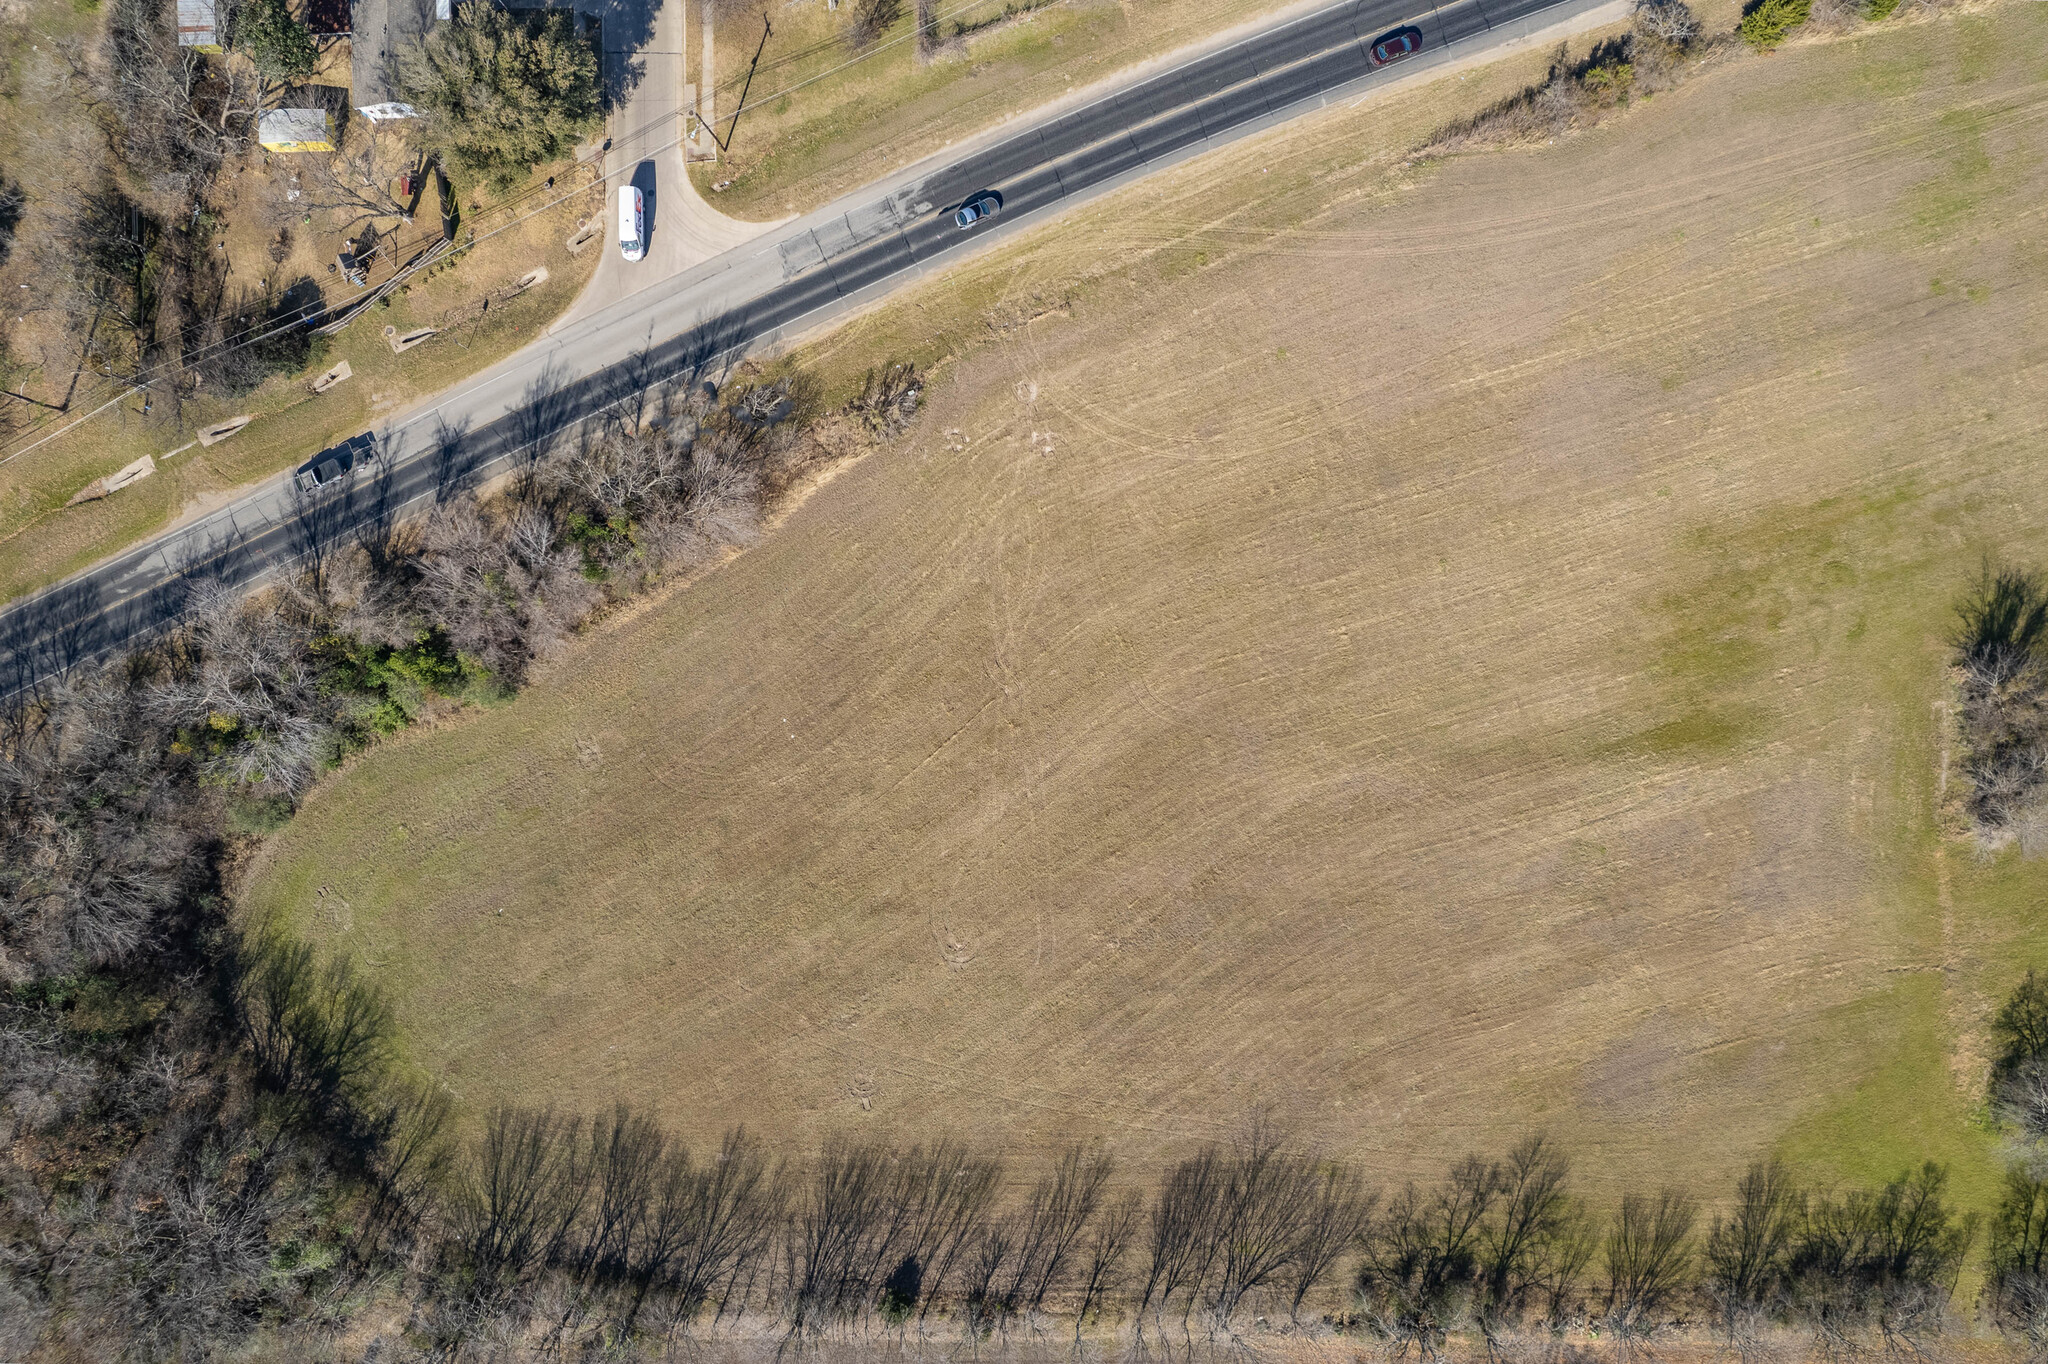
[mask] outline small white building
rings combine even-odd
[[[217,53],[223,51],[218,30],[216,0],[176,0],[177,43],[181,46],[192,47],[204,52]]]
[[[265,111],[259,119],[259,145],[268,151],[285,152],[334,151],[331,117],[326,110],[317,108],[290,108]]]

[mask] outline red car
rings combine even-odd
[[[1422,36],[1419,30],[1413,27],[1406,27],[1384,36],[1371,46],[1369,60],[1372,67],[1380,67],[1402,59],[1419,51],[1422,45]]]

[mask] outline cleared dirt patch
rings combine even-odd
[[[764,543],[696,586],[602,632],[510,706],[384,747],[326,786],[268,852],[246,901],[372,963],[401,999],[411,1055],[475,1107],[502,1093],[584,1108],[626,1093],[702,1134],[741,1119],[794,1146],[848,1126],[954,1130],[1017,1152],[1100,1133],[1142,1166],[1266,1103],[1327,1144],[1394,1176],[1542,1122],[1583,1152],[1594,1190],[1652,1169],[1714,1178],[1772,1146],[1859,1178],[1920,1155],[1956,1161],[1966,1198],[1986,1188],[1991,1138],[1966,1122],[1982,1074],[1973,1033],[2020,963],[2044,949],[2038,865],[1974,862],[1933,836],[1946,611],[1983,550],[2048,560],[2040,438],[2048,421],[2045,7],[2023,4],[1741,62],[1558,146],[1388,174],[1446,96],[1338,115],[1146,184],[879,312],[812,352],[833,373],[897,353],[960,354],[913,435],[834,479]]]

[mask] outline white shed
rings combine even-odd
[[[181,46],[193,47],[205,52],[217,53],[222,51],[217,22],[217,0],[176,0],[177,43]]]
[[[259,144],[266,150],[282,152],[333,151],[331,116],[322,108],[289,108],[265,111],[259,119]]]

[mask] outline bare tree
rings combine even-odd
[[[1553,1335],[1560,1334],[1570,1322],[1583,1316],[1583,1286],[1589,1268],[1602,1243],[1601,1227],[1581,1206],[1576,1206],[1561,1222],[1541,1264],[1540,1273],[1534,1287],[1536,1295],[1542,1299],[1542,1322]]]
[[[1701,30],[1697,17],[1683,0],[1636,0],[1632,13],[1632,31],[1638,37],[1658,44],[1673,53],[1682,53],[1691,47]]]
[[[856,50],[863,50],[881,39],[902,16],[903,10],[902,0],[855,0],[851,19],[845,31],[845,41]]]
[[[1957,606],[1958,627],[1952,642],[1958,671],[1962,750],[1960,765],[1969,782],[1968,809],[1982,837],[1996,843],[2029,818],[2048,774],[2048,670],[2042,666],[2042,648],[2048,640],[2048,586],[2032,571],[2009,566],[1995,569],[1988,563]]]
[[[1320,1181],[1299,1238],[1296,1254],[1287,1270],[1290,1319],[1299,1322],[1301,1308],[1311,1292],[1331,1275],[1339,1257],[1353,1245],[1370,1224],[1377,1202],[1377,1193],[1368,1190],[1356,1172],[1331,1162],[1322,1167]]]
[[[2026,1168],[2014,1167],[2009,1173],[1991,1225],[1986,1294],[1995,1324],[2008,1335],[2020,1338],[2032,1360],[2048,1355],[2048,1183]]]
[[[1620,1339],[1637,1341],[1651,1333],[1687,1284],[1693,1257],[1692,1230],[1697,1217],[1696,1205],[1682,1190],[1666,1187],[1653,1197],[1635,1192],[1625,1194],[1604,1246],[1607,1275],[1607,1321]]]
[[[1887,1347],[1917,1350],[1917,1342],[1939,1331],[1957,1272],[1976,1233],[1976,1215],[1959,1215],[1946,1201],[1946,1169],[1931,1162],[1895,1178],[1879,1189],[1811,1194],[1787,1260],[1796,1311],[1811,1324],[1823,1349],[1855,1349],[1860,1330],[1874,1329]]]
[[[1995,1113],[2035,1142],[2048,1136],[2048,1057],[2030,1056],[2011,1068],[1995,1075],[1993,1083]]]
[[[389,1230],[410,1240],[417,1232],[438,1187],[446,1181],[451,1155],[445,1133],[454,1103],[445,1089],[429,1084],[399,1084],[380,1094],[374,1117],[376,1137],[370,1168],[375,1181],[375,1194],[366,1222],[370,1236]]]
[[[1295,1262],[1308,1236],[1320,1182],[1315,1161],[1286,1147],[1284,1134],[1263,1115],[1255,1115],[1235,1145],[1226,1164],[1219,1214],[1220,1231],[1215,1284],[1211,1296],[1211,1308],[1217,1329],[1228,1332],[1232,1316],[1246,1295],[1273,1283]]]
[[[187,641],[193,665],[151,689],[150,705],[168,723],[198,728],[202,737],[195,746],[208,774],[239,787],[272,786],[294,800],[308,788],[319,769],[332,734],[332,705],[323,694],[322,670],[311,646],[316,635],[312,622],[291,613],[289,597],[248,600],[221,583],[205,583],[195,589],[187,605]]]
[[[590,611],[601,594],[579,568],[579,556],[550,535],[504,536],[501,522],[486,515],[472,500],[465,499],[438,510],[428,522],[422,550],[413,563],[413,601],[424,617],[440,624],[460,652],[475,659],[506,684],[517,684],[530,661],[554,648]]]
[[[0,763],[0,978],[21,985],[40,975],[122,966],[170,937],[169,930],[207,885],[207,827],[216,814],[218,794],[193,790],[164,757],[176,734],[151,702],[155,670],[139,667],[61,678],[40,695],[21,698],[6,710],[7,731]]]
[[[861,1305],[869,1285],[858,1277],[858,1266],[870,1260],[868,1253],[888,1219],[892,1152],[880,1143],[855,1144],[836,1137],[824,1145],[799,1195],[786,1237],[784,1273],[791,1335],[820,1332],[834,1319]]]
[[[1429,1359],[1438,1355],[1460,1306],[1476,1284],[1487,1223],[1501,1192],[1501,1170],[1475,1155],[1460,1160],[1434,1190],[1423,1191],[1411,1183],[1393,1199],[1364,1236],[1365,1255],[1358,1274],[1358,1287],[1378,1330],[1404,1352],[1411,1344]]]
[[[389,1007],[372,983],[360,979],[346,957],[319,964],[310,945],[271,937],[247,945],[236,994],[243,1027],[260,1079],[293,1106],[292,1123],[310,1119],[353,1124],[373,1082],[381,1075],[393,1029]]]
[[[614,429],[581,446],[560,450],[544,468],[552,484],[586,502],[602,518],[642,516],[657,503],[682,496],[692,445],[690,441],[677,441],[669,429],[649,426],[633,432]]]
[[[1990,1088],[1992,1103],[2002,1117],[2032,1139],[2048,1134],[2048,983],[2030,970],[2001,1006],[1991,1025],[1999,1052],[1993,1063]]]
[[[1223,1187],[1223,1155],[1212,1145],[1174,1166],[1155,1194],[1148,1222],[1148,1262],[1145,1282],[1136,1308],[1142,1332],[1142,1316],[1149,1307],[1162,1334],[1164,1313],[1176,1294],[1185,1292],[1191,1304],[1207,1278],[1217,1246],[1217,1218]]]
[[[626,1280],[646,1234],[656,1196],[657,1175],[664,1169],[669,1152],[669,1139],[650,1115],[636,1111],[622,1101],[591,1123],[591,1161],[594,1168],[593,1197],[577,1243],[570,1250],[567,1268],[581,1279]]]
[[[74,49],[61,49],[73,68],[81,98],[106,121],[120,158],[157,193],[185,202],[217,171],[224,160],[249,146],[260,101],[259,79],[251,68],[229,61],[209,62],[198,50],[178,45],[167,0],[111,0],[102,50],[90,59]]]
[[[624,1324],[628,1334],[648,1288],[660,1284],[672,1300],[671,1329],[685,1329],[716,1296],[722,1314],[733,1284],[764,1256],[783,1213],[783,1196],[776,1171],[770,1168],[760,1142],[738,1127],[726,1133],[716,1154],[707,1163],[696,1165],[679,1145],[668,1153],[635,1270],[636,1292]]]
[[[1546,1136],[1538,1133],[1515,1145],[1500,1168],[1497,1178],[1500,1202],[1497,1217],[1483,1230],[1480,1273],[1484,1289],[1484,1316],[1494,1319],[1518,1316],[1531,1285],[1540,1277],[1542,1260],[1572,1208],[1568,1188],[1570,1162]]]
[[[1037,1312],[1055,1286],[1061,1282],[1083,1234],[1098,1205],[1113,1167],[1107,1154],[1086,1151],[1077,1144],[1066,1147],[1051,1174],[1038,1181],[1030,1192],[1019,1230],[1017,1253],[1004,1297],[1020,1311]]]
[[[552,1260],[587,1198],[589,1170],[582,1158],[580,1120],[559,1118],[550,1110],[528,1110],[500,1104],[488,1115],[483,1136],[460,1173],[451,1206],[456,1239],[485,1300],[500,1298],[532,1272]]]
[[[392,188],[403,174],[424,174],[423,157],[408,137],[404,124],[384,124],[354,119],[344,131],[341,146],[332,154],[301,157],[305,170],[298,183],[299,203],[307,210],[328,212],[338,219],[342,233],[377,219],[410,219],[413,199],[399,197]]]
[[[918,1300],[903,1304],[903,1311],[916,1306],[922,1322],[931,1303],[944,1293],[978,1228],[986,1222],[1002,1172],[999,1162],[974,1156],[957,1143],[940,1142],[928,1161],[911,1164],[911,1174],[923,1187],[909,1200],[917,1211],[904,1243],[904,1262],[918,1267]]]
[[[1746,1358],[1756,1354],[1763,1325],[1784,1297],[1787,1258],[1804,1211],[1804,1196],[1781,1161],[1772,1160],[1753,1163],[1738,1182],[1735,1212],[1725,1220],[1716,1215],[1705,1246],[1706,1283],[1718,1306],[1723,1328],[1732,1347]]]
[[[964,1328],[971,1339],[983,1338],[1006,1319],[1012,1307],[998,1287],[1015,1255],[1017,1247],[1016,1229],[1011,1219],[1004,1217],[983,1219],[977,1226],[965,1254],[961,1289],[962,1319]]]
[[[1081,1294],[1075,1320],[1075,1336],[1077,1348],[1090,1312],[1099,1309],[1108,1296],[1116,1291],[1122,1282],[1123,1262],[1138,1228],[1144,1200],[1136,1190],[1128,1190],[1105,1208],[1095,1221],[1088,1245],[1084,1271],[1081,1277]]]

